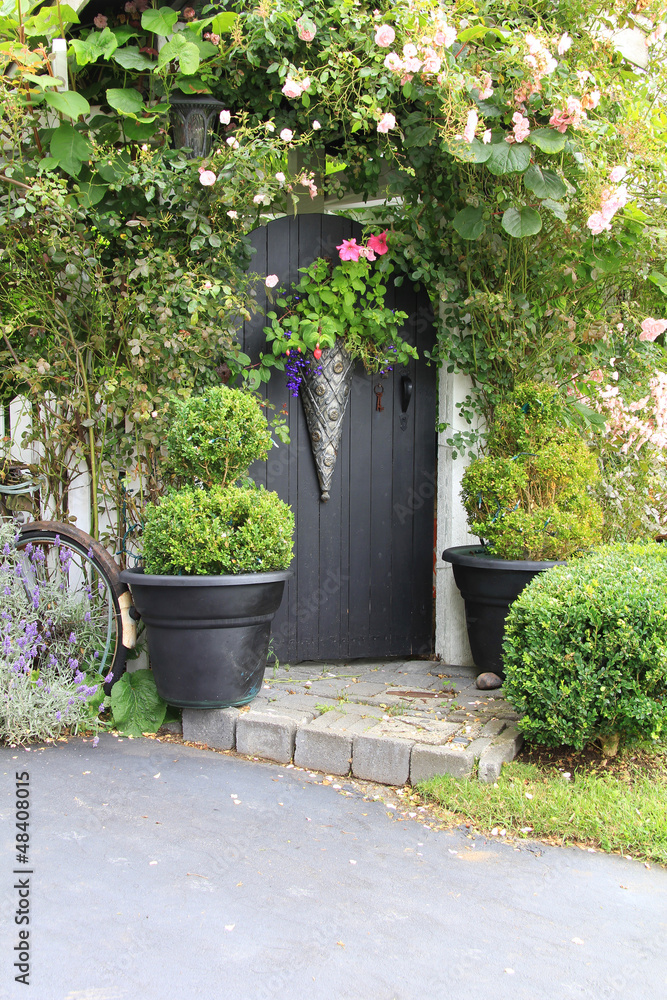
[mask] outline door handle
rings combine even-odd
[[[413,392],[413,382],[411,377],[407,375],[403,375],[401,379],[401,408],[403,414],[407,412]]]

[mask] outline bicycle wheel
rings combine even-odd
[[[124,672],[127,654],[136,637],[136,627],[129,614],[132,603],[128,587],[120,579],[120,569],[101,544],[86,533],[69,524],[51,521],[29,523],[21,528],[16,545],[23,554],[23,577],[30,596],[39,594],[40,583],[54,584],[68,595],[76,628],[79,661],[94,672],[99,672],[105,677],[104,690],[108,694],[112,686]]]

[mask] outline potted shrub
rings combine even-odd
[[[261,686],[267,659],[271,622],[280,604],[292,554],[294,522],[291,510],[276,494],[254,486],[246,477],[251,462],[265,458],[271,445],[270,431],[258,401],[244,390],[216,387],[176,405],[174,421],[167,438],[167,468],[175,486],[145,512],[143,570],[125,570],[121,577],[130,586],[136,606],[146,626],[150,657],[159,693],[171,705],[194,708],[220,708],[249,703]]]
[[[465,600],[467,629],[475,666],[503,678],[502,651],[504,624],[511,604],[534,576],[601,541],[602,511],[591,493],[599,477],[596,459],[572,424],[567,421],[565,403],[556,387],[537,383],[520,384],[506,400],[497,407],[485,455],[471,462],[462,479],[462,497],[471,531],[480,536],[481,546],[460,546],[447,549],[442,557],[453,565],[455,580]]]

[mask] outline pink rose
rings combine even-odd
[[[369,238],[367,242],[368,248],[372,250],[376,255],[381,256],[388,252],[387,239],[387,231],[385,230],[379,235],[374,235]]]
[[[667,320],[650,318],[650,317],[641,322],[642,332],[639,337],[639,341],[653,341],[667,329]]]
[[[488,128],[483,134],[482,141],[485,145],[491,143],[492,137],[492,131]]]
[[[291,142],[293,138],[293,131],[287,128],[284,128],[280,133],[280,137],[283,141],[287,143]]]
[[[297,98],[301,96],[301,86],[295,81],[289,78],[288,78],[282,89],[282,93],[289,98]]]
[[[448,48],[455,42],[457,35],[457,31],[454,27],[446,26],[443,28],[439,29],[435,32],[434,39],[436,45],[446,48]]]
[[[395,31],[390,25],[382,25],[377,28],[375,38],[375,43],[381,47],[388,47],[392,45],[395,39]]]
[[[267,288],[274,288],[279,282],[279,277],[274,274],[270,274],[265,279],[265,284]]]
[[[227,125],[231,122],[231,114],[229,110],[221,110],[219,116],[220,124]]]
[[[400,56],[394,52],[389,52],[385,58],[384,63],[385,68],[386,68],[393,72],[400,72],[403,68],[403,62]]]
[[[618,183],[623,180],[627,172],[627,168],[623,166],[617,166],[610,171],[609,180],[613,183]]]
[[[587,225],[593,235],[597,235],[606,230],[612,229],[609,220],[604,216],[602,212],[598,211],[590,216],[587,221]]]
[[[313,41],[317,31],[316,26],[309,18],[300,18],[296,23],[299,38],[309,43]]]
[[[464,140],[469,143],[473,141],[478,122],[478,114],[475,109],[471,109],[468,113],[467,120],[463,135]]]
[[[96,27],[102,30],[107,27],[108,19],[105,15],[101,14],[97,14],[95,17],[93,22]]]
[[[362,247],[358,245],[355,238],[344,240],[341,244],[336,247],[339,252],[340,259],[343,261],[358,261],[361,254]]]
[[[394,115],[390,113],[385,113],[377,124],[377,131],[381,133],[388,133],[388,131],[396,126],[396,120]]]
[[[200,173],[199,177],[200,183],[204,186],[210,186],[214,185],[216,181],[216,177],[215,173],[209,170],[200,169]]]
[[[564,55],[569,49],[572,46],[573,42],[572,38],[566,32],[561,35],[557,47],[557,51],[560,56]]]

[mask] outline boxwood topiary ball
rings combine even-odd
[[[254,461],[265,459],[271,446],[270,430],[257,398],[245,390],[218,386],[207,389],[204,393],[174,404],[175,416],[167,437],[168,469],[173,475],[190,481],[199,480],[206,486],[230,484],[245,474]]]

